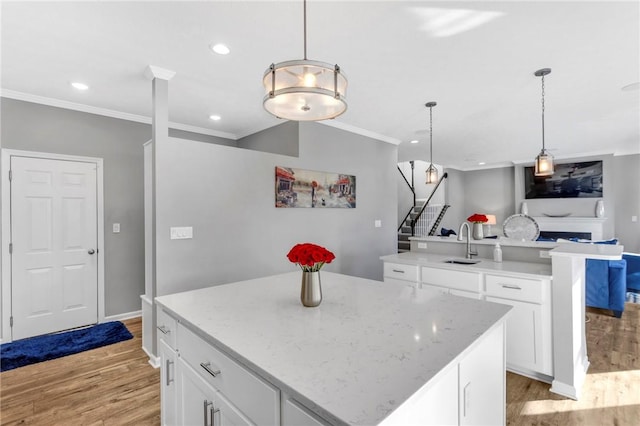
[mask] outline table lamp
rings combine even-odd
[[[487,225],[487,237],[491,236],[491,225],[496,225],[496,216],[494,215],[485,215],[489,221],[485,222],[485,225]]]

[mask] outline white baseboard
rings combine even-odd
[[[149,361],[148,361],[151,366],[155,368],[159,368],[161,366],[161,362],[160,357],[155,356],[153,355],[143,346],[142,348],[149,358]]]
[[[136,311],[120,314],[105,317],[105,322],[110,321],[119,321],[140,317],[142,314],[142,310],[137,310],[139,311]]]

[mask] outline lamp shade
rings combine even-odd
[[[487,218],[488,219],[486,223],[484,224],[489,225],[496,225],[496,216],[494,215],[485,215]]]
[[[535,163],[534,172],[535,176],[550,176],[554,174],[554,169],[553,156],[543,149],[537,157],[536,156]]]
[[[299,121],[317,121],[334,118],[345,112],[347,108],[346,96],[347,78],[341,71],[339,66],[327,63],[305,59],[277,63],[270,66],[264,73],[263,82],[266,92],[263,101],[264,108],[274,116],[285,119]]]

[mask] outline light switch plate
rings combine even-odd
[[[374,225],[376,228],[380,228],[382,226],[381,221],[382,220],[376,220],[374,221]]]
[[[113,223],[113,228],[112,226],[113,233],[120,233],[120,224],[118,223]]]
[[[193,228],[191,227],[171,227],[170,230],[170,239],[174,240],[177,239],[192,239],[193,237]]]

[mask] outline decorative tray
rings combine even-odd
[[[531,217],[524,214],[514,214],[506,219],[503,224],[503,232],[506,238],[524,241],[534,241],[539,237],[540,231],[537,222]]]

